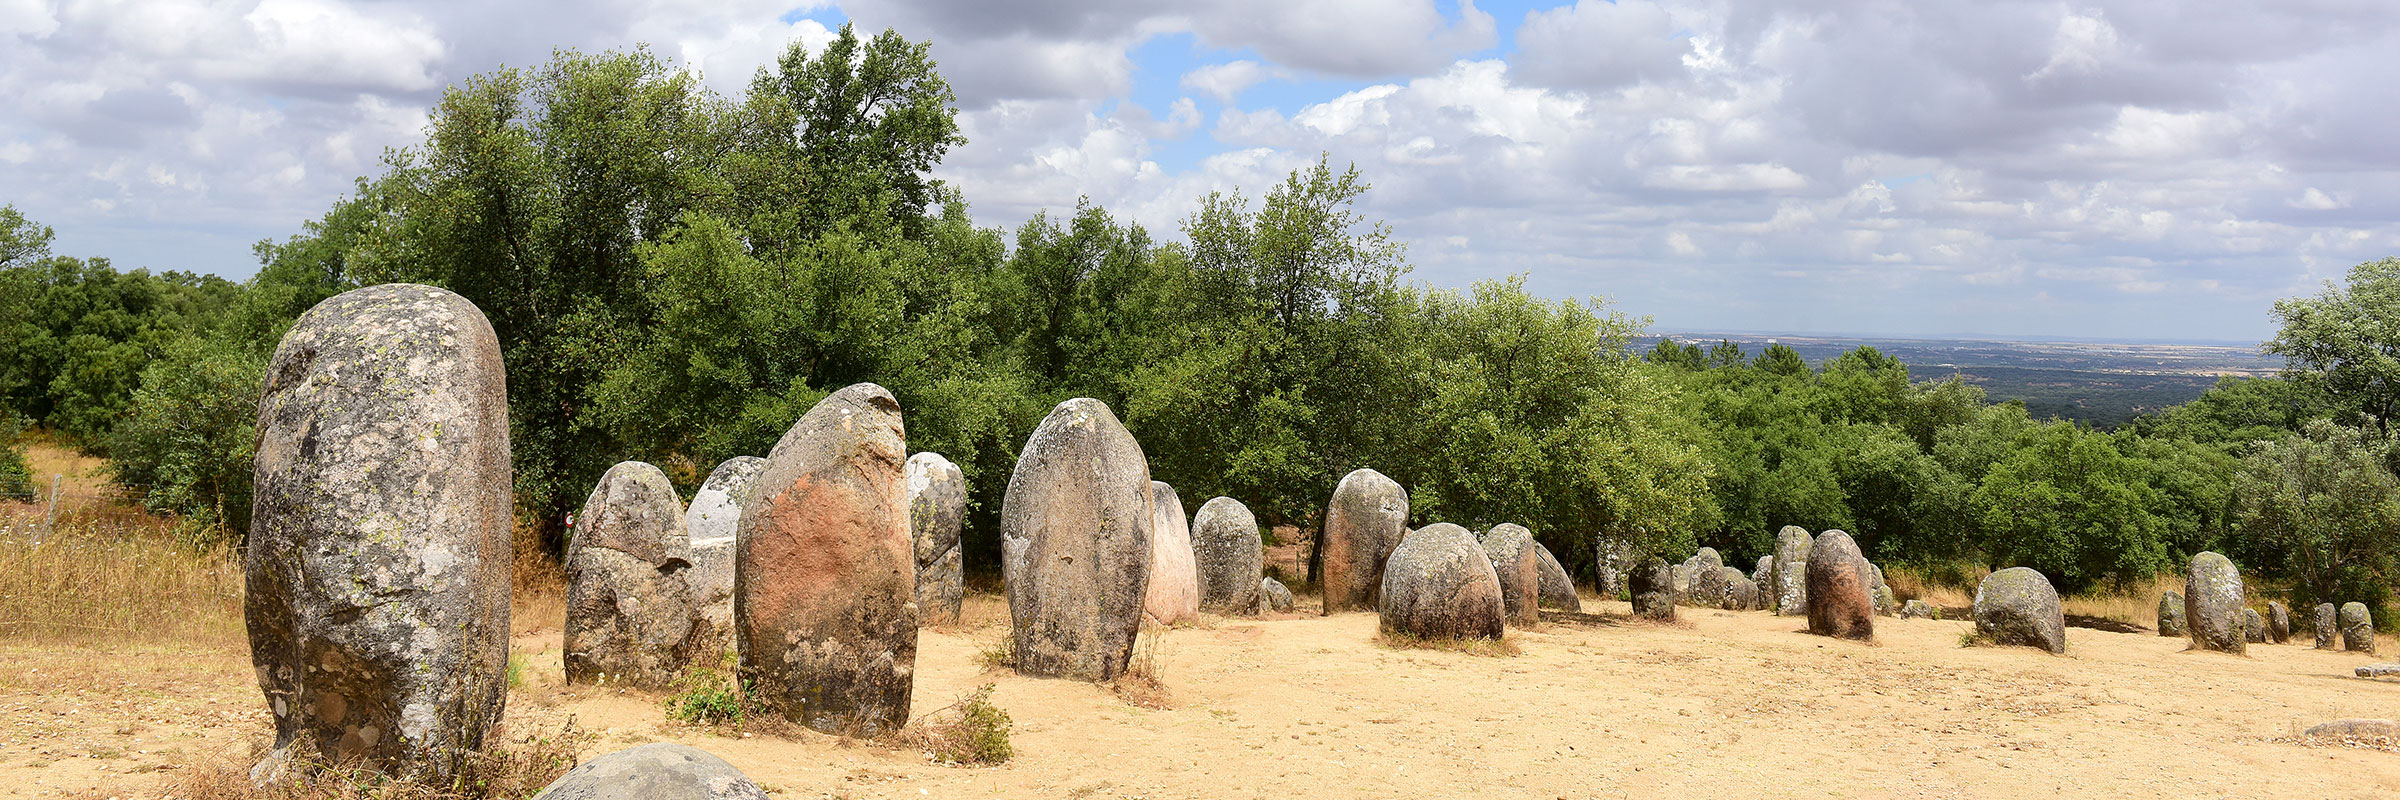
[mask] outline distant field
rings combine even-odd
[[[1661,335],[1703,345],[1721,340],[1735,341],[1752,357],[1774,342],[1791,347],[1814,366],[1860,346],[1872,346],[1908,365],[1915,380],[1940,379],[1954,374],[1981,388],[1996,402],[2022,400],[2034,417],[2071,419],[2106,429],[2195,398],[2222,376],[2263,376],[2275,374],[2282,362],[2251,347],[2218,344],[2023,342],[1982,340],[1892,339],[1709,332],[1680,332]]]

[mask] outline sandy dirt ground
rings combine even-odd
[[[1167,632],[1159,644],[1171,709],[1139,708],[1100,686],[984,670],[976,655],[1006,632],[1006,609],[996,597],[977,595],[961,628],[926,631],[921,639],[915,707],[930,711],[988,681],[1014,721],[1015,761],[985,769],[936,765],[916,751],[811,734],[743,737],[667,724],[657,697],[559,684],[557,631],[529,631],[516,642],[531,668],[510,702],[511,727],[554,725],[567,717],[601,735],[586,757],[647,741],[683,741],[721,755],[784,798],[876,798],[1895,797],[2388,797],[2400,792],[2400,752],[2300,741],[2302,728],[2337,717],[2400,717],[2400,685],[2349,676],[2368,656],[2314,651],[2303,645],[2255,646],[2248,657],[2186,652],[2182,639],[2071,628],[2065,657],[2019,648],[1961,648],[1962,622],[1882,619],[1872,645],[1810,637],[1796,618],[1690,609],[1672,626],[1622,621],[1623,604],[1595,603],[1603,618],[1511,633],[1523,654],[1511,657],[1379,647],[1373,614],[1227,619]],[[180,772],[213,759],[245,759],[271,727],[238,647],[102,651],[19,646],[0,648],[0,797],[156,797]]]

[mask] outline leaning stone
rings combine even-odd
[[[2315,649],[2335,649],[2338,629],[2336,621],[2337,614],[2335,605],[2329,603],[2322,603],[2315,607],[2313,614],[2315,645]]]
[[[1521,526],[1503,523],[1489,530],[1481,537],[1480,546],[1490,560],[1501,588],[1505,614],[1510,624],[1528,626],[1538,624],[1539,580],[1539,559],[1534,550],[1535,542],[1529,531]]]
[[[1200,594],[1198,573],[1189,527],[1178,495],[1170,484],[1152,480],[1152,555],[1148,582],[1144,602],[1144,615],[1152,624],[1173,625],[1199,619]]]
[[[1538,586],[1540,607],[1581,612],[1581,603],[1571,578],[1561,563],[1546,547],[1537,541],[1533,544],[1539,564]]]
[[[1807,531],[1797,526],[1786,526],[1778,532],[1772,570],[1772,589],[1775,594],[1774,609],[1779,616],[1804,616],[1807,612],[1807,597],[1806,566],[1813,539]]]
[[[2307,738],[2341,740],[2361,740],[2387,743],[2400,742],[2400,722],[2383,719],[2353,719],[2336,720],[2311,727],[2304,734]]]
[[[1260,589],[1262,600],[1268,608],[1277,613],[1289,613],[1295,608],[1295,598],[1286,586],[1272,577],[1262,577]]]
[[[752,456],[738,456],[720,463],[703,482],[684,515],[690,534],[690,566],[685,579],[700,621],[693,630],[691,646],[696,653],[721,653],[734,649],[736,638],[733,627],[733,596],[737,533],[741,506],[750,499],[757,474],[765,468],[765,459]]]
[[[2356,677],[2367,678],[2400,677],[2400,663],[2379,663],[2358,667],[2355,671]]]
[[[1450,523],[1437,523],[1411,532],[1387,559],[1379,607],[1379,627],[1384,633],[1431,639],[1502,638],[1505,627],[1500,581],[1489,558],[1468,531]]]
[[[1661,621],[1676,620],[1674,568],[1658,556],[1648,556],[1637,563],[1628,574],[1628,587],[1631,597],[1632,610],[1636,616]]]
[[[2279,644],[2286,643],[2291,636],[2291,624],[2288,606],[2279,601],[2270,601],[2266,622],[2269,641]]]
[[[2187,637],[2189,631],[2185,616],[2186,610],[2185,598],[2181,592],[2167,591],[2160,598],[2157,613],[2157,630],[2161,637]]]
[[[2347,651],[2373,653],[2377,650],[2369,609],[2364,603],[2350,602],[2342,605],[2339,612],[2339,620],[2343,643],[2343,649]]]
[[[1200,607],[1205,610],[1222,614],[1251,614],[1258,612],[1260,601],[1258,590],[1264,570],[1263,538],[1256,519],[1243,503],[1229,497],[1217,497],[1205,503],[1192,521],[1192,537],[1200,590]]]
[[[534,796],[538,800],[768,800],[768,794],[744,774],[713,754],[682,744],[660,742],[641,745],[594,758],[570,771]]]
[[[2066,648],[2063,613],[2058,595],[2045,576],[2031,568],[2015,567],[1991,573],[1980,584],[1974,600],[1973,613],[1978,634],[1996,644],[2036,647],[2054,653],[2064,653]]]
[[[805,413],[772,449],[740,522],[736,582],[736,627],[740,640],[740,672],[750,699],[766,710],[819,731],[870,736],[897,730],[908,722],[918,635],[914,546],[910,530],[903,417],[897,401],[884,387],[862,382],[834,392]]]
[[[1906,600],[1899,617],[1903,619],[1940,619],[1940,613],[1938,609],[1919,599]]]
[[[2268,636],[2265,620],[2255,609],[2243,609],[2243,635],[2246,643],[2266,643]]]
[[[1848,534],[1838,530],[1830,530],[1818,536],[1811,546],[1806,569],[1809,630],[1814,634],[1867,641],[1873,637],[1874,610],[1870,596],[1867,563]]]
[[[904,467],[915,570],[915,594],[920,624],[953,624],[959,620],[963,605],[963,573],[961,530],[968,499],[962,470],[939,453],[919,452],[909,458]]]
[[[2231,561],[2218,553],[2205,551],[2193,557],[2188,568],[2185,616],[2193,646],[2198,649],[2219,651],[2239,654],[2245,652],[2242,611],[2244,599],[2241,575]]]
[[[691,640],[700,615],[686,582],[691,556],[690,538],[679,496],[666,475],[652,464],[628,461],[615,465],[600,480],[577,517],[580,524],[565,554],[568,589],[563,641],[564,676],[569,683],[614,682],[646,689],[662,689],[672,684],[693,660],[711,661],[717,653],[694,651]]]
[[[1015,668],[1025,674],[1107,681],[1126,670],[1141,622],[1152,549],[1153,498],[1147,460],[1139,444],[1103,402],[1078,397],[1058,404],[1031,435],[1010,478],[1002,509],[1002,568],[1011,611]]]
[[[1384,564],[1406,534],[1409,509],[1407,494],[1397,483],[1373,469],[1358,469],[1343,477],[1332,496],[1323,528],[1321,584],[1325,600],[1324,613],[1377,609]]]
[[[264,781],[279,777],[294,744],[303,737],[323,756],[401,777],[453,776],[503,715],[509,639],[512,491],[507,395],[499,343],[476,306],[450,291],[414,284],[386,284],[343,293],[316,304],[288,329],[269,362],[255,430],[253,515],[245,552],[245,614],[253,665],[275,720],[275,749],[252,775]]]

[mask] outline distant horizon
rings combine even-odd
[[[1654,325],[1649,330],[1649,337],[1689,337],[1701,339],[1716,337],[1783,337],[1866,341],[1874,340],[1934,342],[1990,342],[1999,343],[2125,345],[2178,345],[2183,346],[2245,348],[2264,354],[2261,341],[2176,337],[2104,337],[2069,334],[1917,333],[1849,331],[1817,332],[1790,330],[1754,330],[1707,328],[1670,328]]]

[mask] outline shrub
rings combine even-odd
[[[664,701],[667,716],[671,719],[689,724],[707,726],[725,725],[739,728],[746,719],[746,696],[738,682],[724,669],[694,667],[678,680],[675,693]]]
[[[993,765],[1007,762],[1014,754],[1010,739],[1012,722],[1007,712],[989,701],[995,685],[986,683],[948,707],[934,711],[919,720],[909,738],[939,762],[967,765]]]

